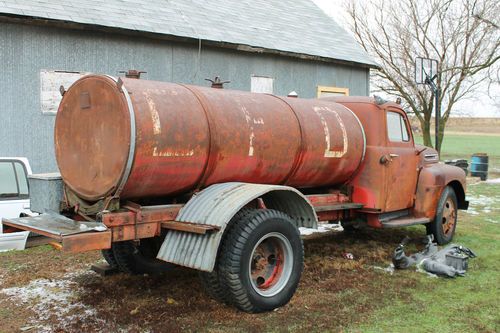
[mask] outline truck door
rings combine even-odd
[[[386,196],[384,212],[406,209],[413,206],[418,172],[417,167],[418,157],[417,157],[412,136],[407,118],[402,110],[390,107],[386,111],[387,154],[380,161],[386,169],[385,190]]]

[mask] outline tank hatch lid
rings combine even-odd
[[[56,116],[55,127],[55,151],[57,162],[62,178],[67,186],[80,197],[86,200],[95,201],[115,192],[120,185],[129,164],[132,127],[131,115],[133,111],[129,109],[129,105],[123,91],[112,77],[97,75],[88,75],[76,81],[65,93],[61,102]]]

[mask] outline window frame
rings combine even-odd
[[[318,85],[317,88],[317,98],[321,98],[321,94],[324,92],[330,93],[341,94],[344,96],[349,96],[349,88],[338,87],[332,86],[326,86]]]
[[[407,117],[405,117],[405,115],[404,111],[398,109],[394,109],[390,108],[392,109],[386,109],[385,112],[385,124],[386,128],[385,132],[386,136],[388,142],[398,144],[408,144],[413,142],[413,136],[411,131],[409,127],[409,123]],[[396,141],[392,140],[389,136],[388,115],[389,112],[392,113],[399,115],[400,119],[401,139],[401,141]],[[407,140],[403,140],[403,123],[407,134]]]
[[[16,196],[8,197],[0,197],[0,201],[20,200],[24,200],[29,199],[29,189],[28,172],[25,164],[22,162],[18,160],[14,159],[1,159],[0,163],[10,163],[11,166],[13,171],[16,183],[17,190],[17,194]],[[21,195],[20,191],[19,178],[16,171],[15,164],[16,163],[17,163],[21,165],[22,169],[24,172],[28,192],[26,195],[24,194]]]

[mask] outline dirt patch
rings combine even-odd
[[[77,332],[121,331],[128,332],[165,332],[188,331],[239,332],[332,330],[338,331],[353,323],[360,322],[376,309],[391,301],[395,297],[406,299],[406,289],[416,284],[410,272],[402,272],[392,275],[374,269],[374,265],[387,266],[394,248],[404,236],[421,237],[424,233],[424,227],[411,229],[379,231],[375,230],[360,231],[353,235],[343,233],[305,242],[305,268],[297,293],[289,304],[273,312],[255,315],[246,314],[212,300],[203,291],[196,272],[188,269],[177,268],[167,274],[151,276],[118,274],[104,278],[86,270],[91,263],[100,260],[100,254],[95,252],[82,255],[66,255],[47,249],[4,255],[0,264],[0,275],[4,277],[0,284],[0,306],[5,312],[0,313],[0,332],[15,332],[21,327],[37,326],[32,331]],[[347,260],[341,255],[346,252],[352,253],[355,260]],[[29,292],[39,287],[38,292]]]

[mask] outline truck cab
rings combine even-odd
[[[28,159],[21,157],[0,157],[0,218],[12,218],[31,213],[30,209],[30,205],[28,181],[28,176],[32,174],[32,171]],[[0,232],[1,234],[2,227],[0,223]]]
[[[467,209],[468,203],[465,199],[465,172],[459,168],[439,163],[439,156],[436,150],[415,143],[407,115],[399,104],[368,97],[335,97],[329,99],[347,107],[357,115],[363,125],[366,138],[366,155],[361,168],[349,183],[352,187],[352,201],[363,203],[363,211],[366,215],[366,221],[369,226],[377,228],[401,227],[416,224],[426,224],[429,232],[433,233],[436,240],[443,245],[452,239],[455,228],[456,209]],[[445,191],[451,197],[443,200],[447,216],[441,217],[439,228],[433,225],[440,206],[440,199]]]

